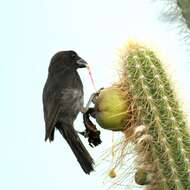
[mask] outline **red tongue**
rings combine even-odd
[[[95,83],[93,79],[91,71],[89,66],[87,67],[89,74],[90,78],[94,89],[96,93],[97,90],[96,89]]]

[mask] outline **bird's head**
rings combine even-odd
[[[55,70],[68,67],[69,68],[75,69],[88,67],[88,65],[86,61],[80,57],[78,55],[75,51],[70,50],[68,51],[61,51],[57,53],[52,57],[49,69],[50,73],[53,69],[55,72]]]

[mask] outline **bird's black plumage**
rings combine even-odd
[[[65,139],[71,148],[81,166],[85,173],[89,174],[93,169],[93,160],[81,141],[73,126],[73,123],[82,107],[83,107],[83,86],[79,75],[76,69],[81,68],[86,66],[86,62],[82,59],[73,51],[62,51],[54,55],[50,63],[48,76],[43,92],[43,98],[44,116],[46,129],[45,140],[53,141],[55,128],[57,128],[62,135]]]

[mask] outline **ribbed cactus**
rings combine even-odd
[[[120,63],[122,67],[121,88],[126,90],[130,96],[131,106],[129,106],[131,115],[136,116],[131,118],[133,122],[126,121],[126,138],[132,137],[132,139],[135,144],[137,154],[137,176],[138,174],[139,170],[151,174],[151,178],[146,186],[146,189],[153,190],[190,190],[190,138],[187,127],[187,123],[183,113],[177,100],[169,79],[163,67],[163,65],[152,50],[131,41],[120,56]],[[138,135],[134,134],[138,131],[142,131]],[[130,130],[134,131],[129,135],[128,134]],[[143,130],[136,130],[139,128]],[[133,109],[130,108],[132,105]]]
[[[181,11],[183,18],[184,18],[188,28],[190,29],[190,1],[188,0],[177,0],[177,4]]]
[[[117,158],[114,168],[121,163],[123,158],[125,155],[124,147],[130,142],[134,144],[137,157],[136,160],[136,168],[137,170],[134,178],[137,184],[144,185],[146,190],[190,190],[190,137],[186,119],[178,101],[168,76],[161,61],[157,57],[152,50],[135,42],[129,42],[127,46],[123,50],[120,57],[121,72],[120,81],[107,90],[103,89],[102,96],[100,90],[99,101],[97,100],[96,108],[98,117],[97,119],[103,128],[111,129],[114,127],[110,127],[110,122],[113,122],[119,126],[114,126],[115,131],[120,130],[125,133],[125,139],[122,144],[120,158]],[[121,107],[123,109],[116,109],[117,106]],[[120,105],[124,103],[124,107]],[[105,107],[107,109],[99,109]],[[111,88],[113,88],[113,94]]]

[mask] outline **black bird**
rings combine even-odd
[[[49,67],[47,80],[43,90],[43,102],[45,125],[46,127],[45,142],[48,138],[50,142],[54,140],[54,132],[56,127],[65,139],[71,148],[82,168],[87,175],[93,170],[93,165],[94,163],[92,158],[82,143],[78,135],[73,126],[73,123],[79,113],[83,107],[83,85],[81,81],[80,77],[77,71],[78,68],[82,68],[87,67],[87,63],[83,59],[78,56],[76,52],[72,51],[62,51],[55,54],[52,58]]]

